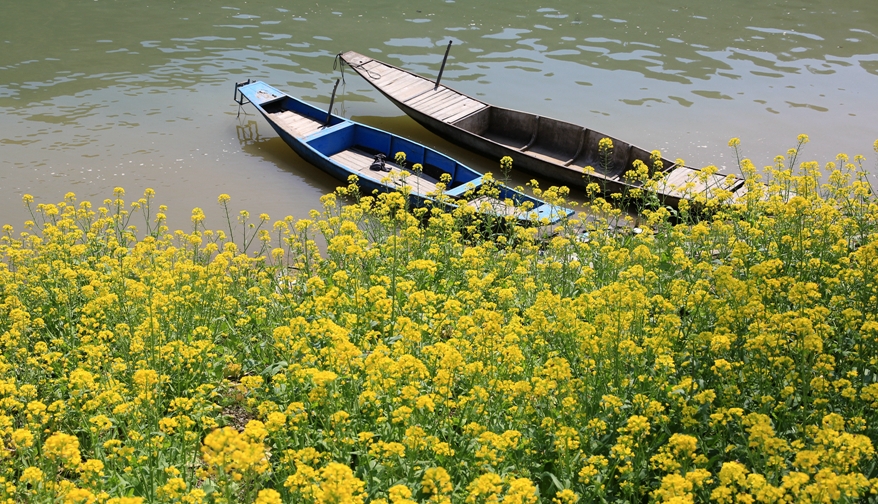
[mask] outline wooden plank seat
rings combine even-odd
[[[399,187],[409,186],[413,192],[422,194],[437,192],[436,184],[438,181],[422,173],[420,177],[410,169],[404,169],[395,163],[385,159],[385,166],[389,167],[392,171],[374,171],[369,168],[374,160],[374,156],[357,148],[352,148],[334,154],[329,158],[356,172],[359,176],[368,178],[378,182],[391,176],[395,185]],[[401,179],[399,173],[405,170],[411,174],[405,180]]]
[[[270,114],[271,117],[294,136],[298,138],[303,138],[316,132],[323,128],[324,124],[321,122],[305,116],[286,110]]]

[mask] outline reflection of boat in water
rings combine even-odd
[[[239,143],[243,146],[253,145],[261,141],[258,128],[258,122],[254,120],[248,120],[245,122],[240,120],[236,127],[236,131]]]
[[[651,152],[579,125],[520,111],[491,105],[421,76],[352,51],[339,55],[342,60],[414,120],[441,137],[493,159],[509,156],[513,158],[517,169],[572,187],[581,186],[588,166],[590,182],[597,182],[607,194],[642,187],[645,178],[659,169],[665,175],[655,189],[661,203],[676,207],[681,199],[703,195],[707,196],[719,189],[731,191],[737,199],[744,191],[744,180],[739,177],[700,171],[664,158],[655,159]],[[630,174],[641,162],[647,167],[636,178]]]
[[[554,222],[572,213],[567,209],[557,207],[504,186],[492,183],[491,179],[439,152],[402,137],[334,115],[286,94],[262,82],[249,82],[236,84],[235,98],[241,93],[240,103],[249,100],[290,147],[304,159],[337,179],[346,183],[350,175],[358,176],[360,187],[368,192],[375,190],[384,191],[405,190],[416,204],[446,196],[450,205],[466,204],[484,212],[491,212],[501,215],[514,215],[522,222]],[[405,166],[392,162],[398,152],[406,153]]]

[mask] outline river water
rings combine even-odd
[[[171,227],[188,227],[190,209],[201,206],[219,227],[218,194],[230,193],[233,207],[277,217],[304,217],[337,182],[298,158],[249,107],[240,115],[232,98],[234,81],[260,79],[310,102],[327,105],[338,70],[333,69],[333,55],[352,49],[425,75],[436,76],[448,41],[454,44],[441,82],[491,103],[572,121],[697,166],[714,164],[734,173],[734,154],[726,145],[730,137],[741,137],[744,154],[761,167],[794,145],[799,132],[811,136],[800,159],[830,161],[840,152],[866,155],[870,171],[877,172],[872,143],[878,136],[878,5],[875,0],[657,1],[616,0],[533,2],[443,1],[287,1],[271,0],[178,2],[169,0],[12,0],[5,2],[0,27],[0,222],[20,226],[27,217],[20,195],[30,193],[40,202],[58,202],[70,190],[83,200],[102,201],[119,185],[135,200],[148,186],[157,191],[157,201],[168,205]],[[468,153],[437,138],[406,117],[350,70],[334,107],[337,113],[408,136],[456,156],[480,170],[499,170],[496,162]]]

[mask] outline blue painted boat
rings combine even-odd
[[[235,99],[240,105],[250,101],[278,134],[299,156],[337,179],[346,183],[352,174],[359,178],[359,187],[366,193],[406,189],[413,204],[422,205],[429,201],[435,204],[439,201],[452,207],[464,204],[469,205],[482,212],[489,212],[501,216],[513,215],[520,221],[526,223],[553,223],[573,213],[570,209],[555,206],[492,181],[478,172],[445,155],[418,143],[388,132],[337,116],[284,93],[260,81],[236,83]],[[405,167],[393,162],[398,151],[406,154]],[[498,191],[493,197],[478,190],[487,184]],[[451,178],[443,187],[440,183],[444,174]],[[420,164],[423,170],[413,171],[414,164]]]

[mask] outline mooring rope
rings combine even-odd
[[[344,74],[344,66],[345,62],[341,58],[342,53],[338,53],[335,57],[333,63],[333,70],[340,69],[340,73],[342,82],[345,83]]]

